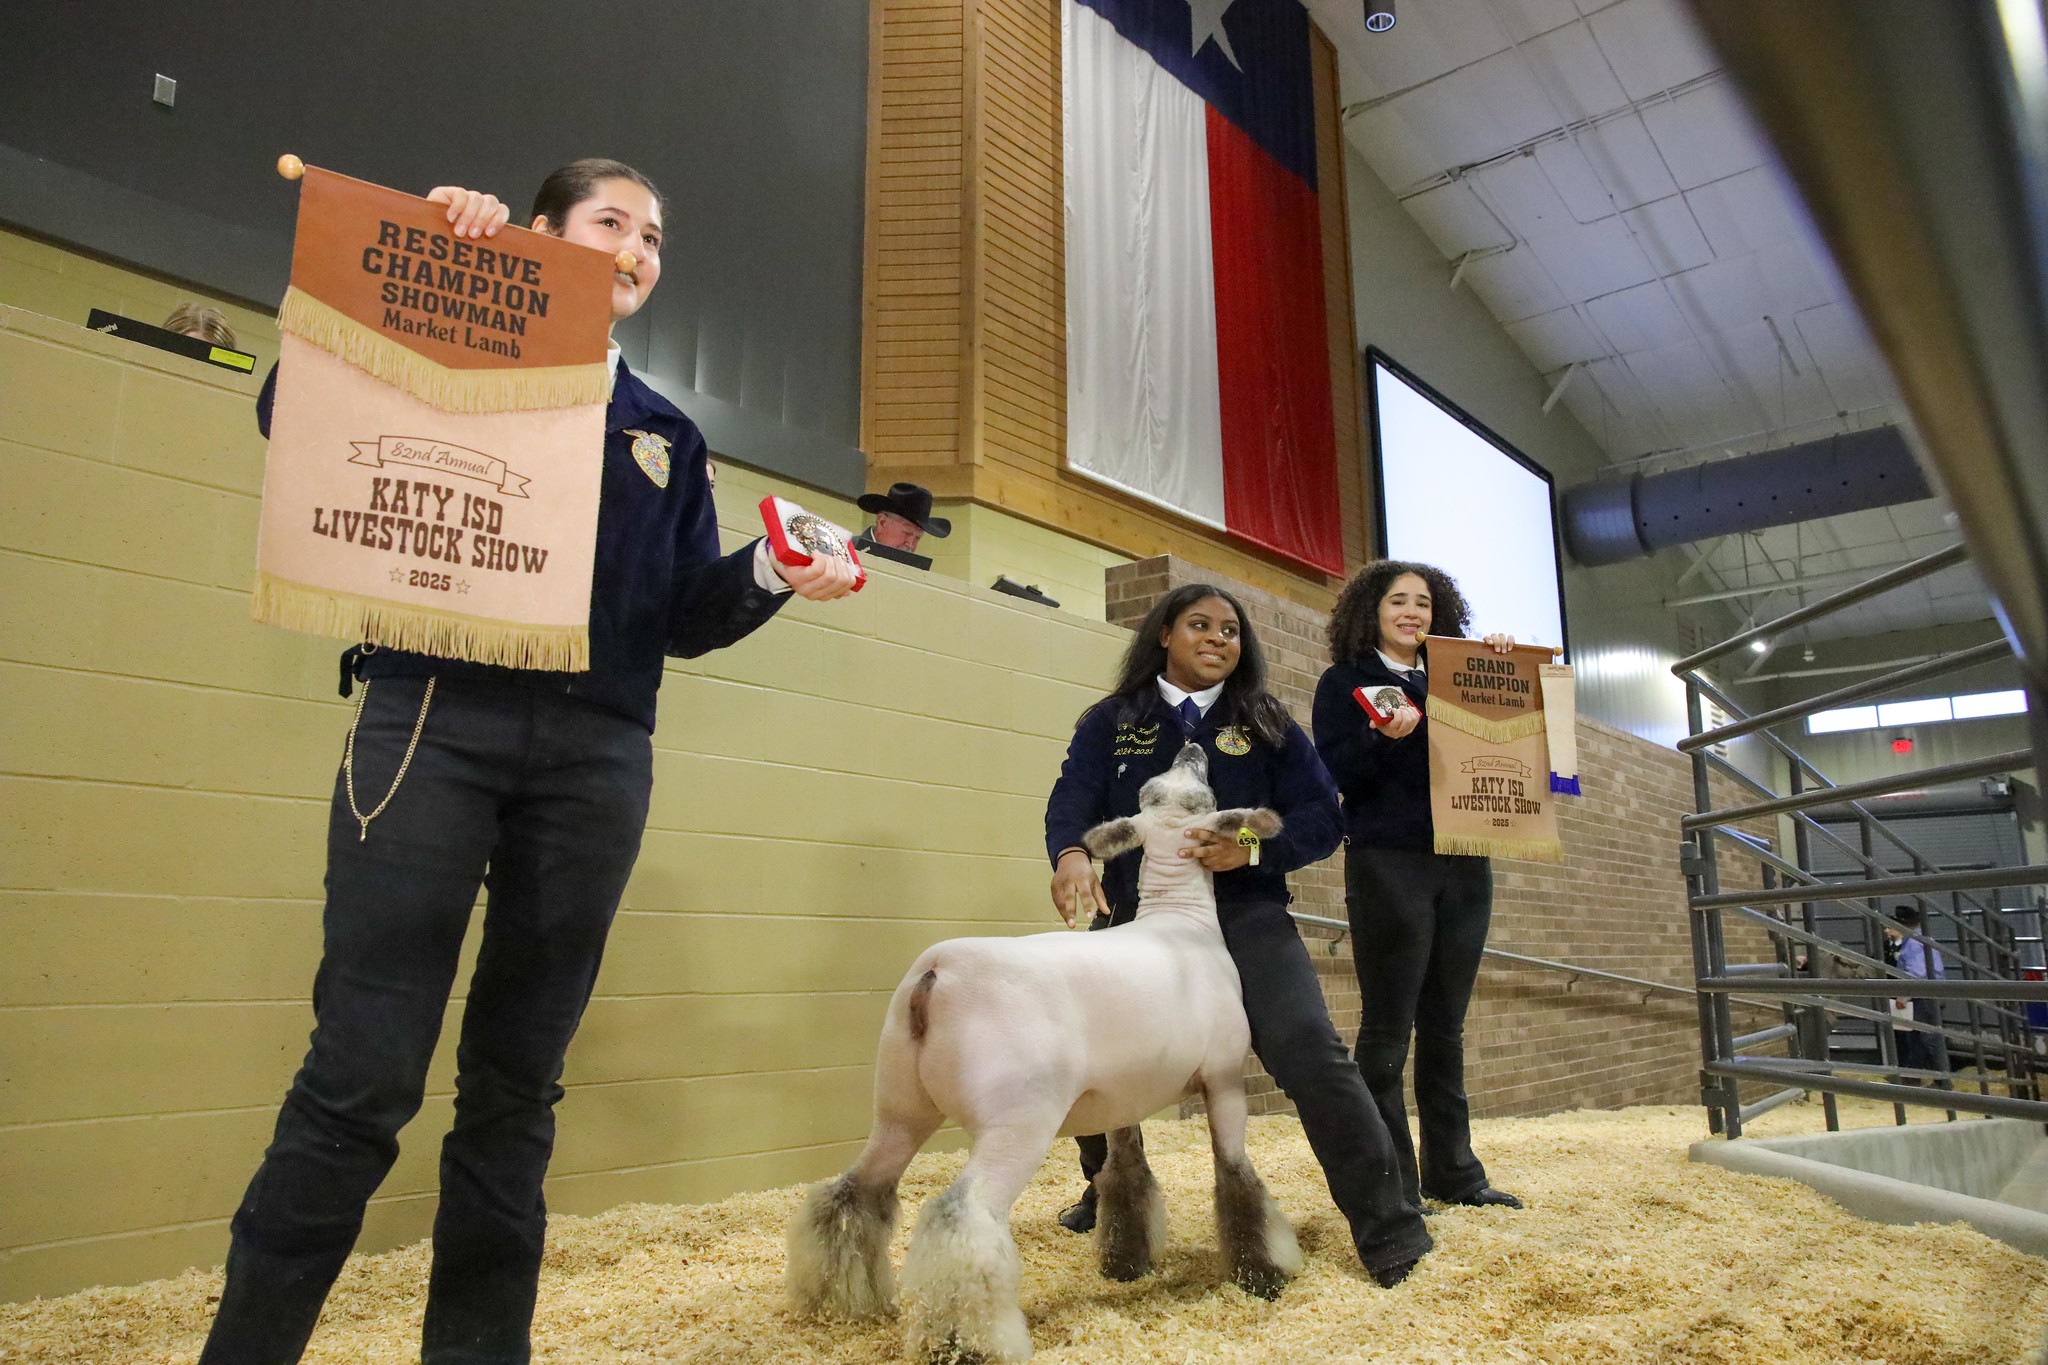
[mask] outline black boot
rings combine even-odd
[[[1094,1229],[1097,1219],[1095,1187],[1091,1183],[1079,1201],[1062,1211],[1057,1220],[1061,1226],[1076,1234],[1086,1234]]]
[[[1418,1262],[1412,1260],[1402,1262],[1369,1272],[1374,1281],[1382,1288],[1391,1289],[1405,1280]]]
[[[1477,1189],[1457,1198],[1442,1198],[1439,1202],[1448,1205],[1456,1205],[1472,1207],[1483,1207],[1496,1206],[1519,1210],[1525,1207],[1521,1200],[1512,1194],[1489,1185],[1483,1185]]]

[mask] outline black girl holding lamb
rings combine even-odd
[[[1285,824],[1272,841],[1195,832],[1183,853],[1213,873],[1220,928],[1239,975],[1254,1050],[1296,1109],[1365,1269],[1383,1286],[1397,1284],[1432,1244],[1416,1205],[1403,1197],[1390,1138],[1327,1012],[1311,960],[1288,912],[1286,873],[1328,857],[1340,839],[1337,793],[1308,739],[1265,685],[1266,667],[1255,631],[1236,599],[1219,587],[1193,583],[1164,595],[1135,631],[1113,692],[1082,714],[1046,808],[1047,850],[1055,868],[1051,891],[1056,910],[1072,924],[1078,911],[1094,911],[1096,928],[1132,919],[1137,909],[1138,852],[1109,859],[1099,881],[1081,836],[1100,822],[1137,814],[1142,785],[1167,769],[1187,740],[1207,751],[1209,782],[1219,806],[1275,809]],[[1060,1221],[1075,1232],[1094,1224],[1093,1175],[1104,1163],[1103,1138],[1081,1139],[1090,1190]]]

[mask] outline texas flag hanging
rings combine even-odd
[[[1068,464],[1074,470],[1332,575],[1344,573],[1326,323],[1309,20],[1300,0],[1062,0],[1068,371]]]

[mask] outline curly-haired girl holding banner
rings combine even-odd
[[[1340,789],[1346,827],[1346,889],[1354,962],[1362,993],[1362,1019],[1354,1055],[1394,1142],[1408,1196],[1464,1205],[1522,1207],[1514,1196],[1492,1187],[1471,1145],[1463,1069],[1463,1025],[1484,947],[1492,905],[1491,859],[1435,853],[1427,737],[1426,635],[1464,636],[1470,624],[1470,608],[1451,577],[1432,566],[1381,559],[1365,566],[1340,594],[1328,631],[1333,663],[1318,682],[1312,719],[1316,747]],[[1421,1139],[1419,1170],[1404,1103],[1403,1080],[1411,1034],[1416,1044],[1415,1087]],[[1492,635],[1485,641],[1502,654],[1514,648],[1511,636]],[[1360,688],[1375,707],[1369,713],[1357,698]]]

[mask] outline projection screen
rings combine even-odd
[[[1567,647],[1554,485],[1550,474],[1375,347],[1366,351],[1376,487],[1385,555],[1438,566],[1454,577],[1472,607],[1472,635],[1507,633],[1521,642]]]

